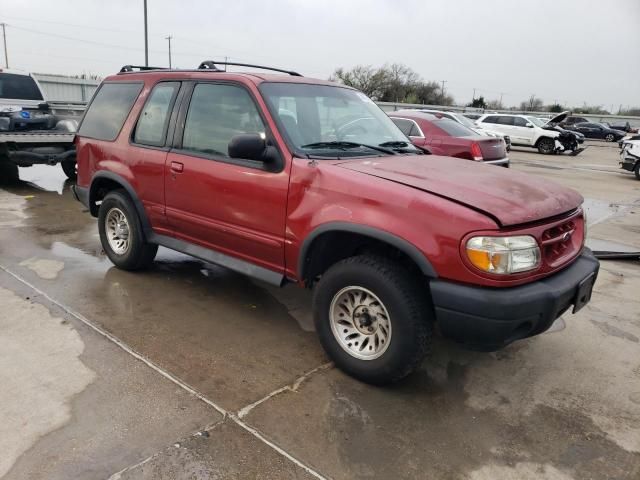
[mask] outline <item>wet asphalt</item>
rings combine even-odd
[[[71,195],[70,186],[59,167],[42,166],[20,169],[17,175],[5,166],[0,172],[0,386],[0,479],[156,478],[279,478],[610,479],[640,479],[640,265],[636,262],[604,262],[591,303],[576,315],[565,315],[567,329],[518,342],[495,354],[468,352],[441,338],[436,338],[433,352],[417,373],[391,388],[368,387],[332,367],[316,339],[309,311],[310,293],[291,286],[278,290],[216,266],[161,248],[153,269],[135,274],[115,269],[101,250],[96,222]],[[578,157],[545,157],[524,149],[511,152],[513,167],[578,189],[586,199],[592,237],[599,247],[640,249],[640,182],[617,169],[617,148],[597,142]]]

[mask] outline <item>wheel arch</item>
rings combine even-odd
[[[437,278],[437,273],[425,255],[414,245],[408,241],[389,232],[373,227],[345,222],[330,222],[315,228],[303,241],[298,257],[298,278],[307,284],[333,264],[340,260],[357,253],[363,248],[388,248],[410,262],[425,276],[429,278]],[[340,242],[344,249],[330,248],[329,242]]]
[[[92,216],[97,217],[99,208],[97,202],[102,200],[106,194],[115,189],[124,189],[131,200],[137,212],[143,231],[144,235],[148,238],[152,231],[151,226],[143,206],[135,190],[128,181],[121,176],[115,173],[106,171],[99,171],[93,177],[90,185],[89,196],[89,208]]]

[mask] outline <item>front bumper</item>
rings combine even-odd
[[[487,288],[465,285],[436,279],[430,282],[431,293],[437,321],[443,335],[474,349],[488,351],[497,350],[516,340],[534,336],[547,330],[556,319],[574,305],[574,312],[586,304],[590,299],[592,286],[595,282],[599,268],[599,262],[587,248],[569,267],[551,276],[523,286],[504,288]]]

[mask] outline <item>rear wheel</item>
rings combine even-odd
[[[143,234],[139,218],[133,204],[127,194],[121,190],[117,190],[108,193],[103,200],[99,208],[98,222],[100,238],[103,249],[112,262],[118,267],[125,270],[138,270],[146,268],[152,264],[157,252],[157,245],[147,243]]]
[[[323,275],[314,290],[313,306],[316,329],[324,349],[339,368],[362,381],[374,384],[385,384],[400,380],[418,367],[428,351],[431,340],[431,310],[425,298],[426,292],[421,288],[422,282],[401,265],[384,257],[363,255],[346,259],[335,264]]]
[[[605,140],[608,142],[613,142],[615,140],[615,136],[611,133],[610,133],[605,136]]]
[[[74,160],[66,160],[61,162],[61,167],[65,174],[69,179],[74,180],[77,178],[77,170],[76,161]]]
[[[537,144],[537,148],[540,154],[550,154],[554,152],[555,148],[555,142],[553,139],[549,138],[541,138],[538,142]]]

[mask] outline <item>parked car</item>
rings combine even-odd
[[[620,158],[620,166],[622,169],[635,173],[636,179],[640,180],[640,138],[632,140],[625,140],[621,147]]]
[[[624,122],[617,121],[619,122],[602,122],[603,124],[609,128],[616,130],[622,131],[628,133],[637,133],[638,129],[637,128],[633,128],[629,122],[628,121]]]
[[[563,128],[567,128],[569,126],[579,123],[583,123],[591,121],[588,118],[579,116],[568,115],[560,124],[559,126]]]
[[[225,72],[212,62],[203,62],[198,70],[136,69],[130,66],[104,80],[91,101],[77,134],[78,181],[73,193],[96,218],[102,247],[110,260],[122,270],[140,270],[153,264],[159,244],[278,286],[290,281],[313,290],[314,324],[323,347],[338,367],[365,382],[384,383],[399,380],[420,365],[429,348],[435,324],[444,335],[476,349],[497,350],[513,341],[542,333],[571,308],[576,312],[589,302],[600,264],[585,246],[585,220],[581,194],[541,178],[460,159],[422,154],[375,103],[356,89],[326,81],[281,74]]]
[[[511,145],[511,141],[509,136],[491,129],[492,128],[486,128],[478,125],[468,118],[460,113],[426,109],[417,109],[420,111],[432,114],[438,116],[450,119],[460,124],[473,131],[478,135],[501,138],[505,141],[507,152],[510,151]]]
[[[75,152],[73,141],[80,116],[77,112],[65,111],[66,115],[60,115],[47,100],[37,80],[30,73],[5,69],[0,71],[0,162],[9,162],[21,167],[27,167],[37,164],[60,164],[65,174],[72,179],[76,176]]]
[[[416,146],[428,148],[430,152],[434,154],[454,157],[507,167],[509,166],[505,143],[502,138],[483,136],[451,119],[417,110],[402,110],[389,113],[391,119],[412,142]]]
[[[612,129],[601,123],[585,122],[567,126],[566,128],[573,131],[576,131],[582,134],[587,138],[594,139],[603,139],[609,142],[620,140],[627,134],[622,131]]]
[[[556,152],[558,148],[555,140],[560,136],[559,132],[548,130],[535,123],[526,115],[502,114],[485,114],[476,121],[476,124],[485,128],[489,128],[509,136],[513,145],[537,148],[540,153],[547,154],[551,154]]]
[[[479,118],[483,115],[482,113],[466,112],[462,114],[465,117],[473,121],[478,119]]]
[[[574,157],[586,149],[579,146],[584,143],[585,137],[580,133],[576,131],[572,131],[561,128],[559,125],[567,116],[569,112],[563,112],[546,121],[542,121],[537,117],[528,117],[532,123],[546,130],[559,132],[560,134],[555,141],[561,143],[564,151],[570,152]]]

